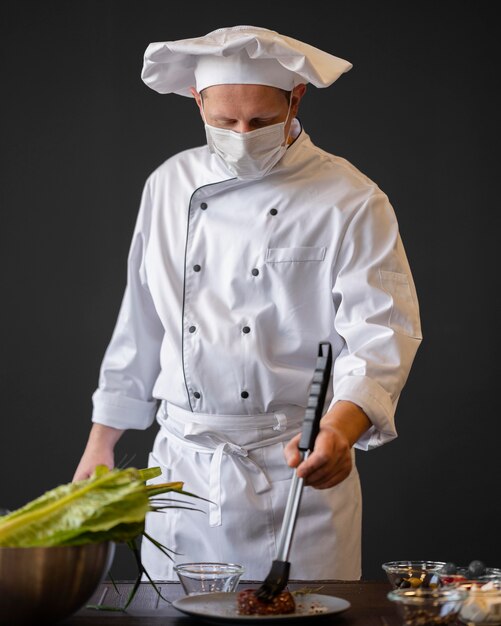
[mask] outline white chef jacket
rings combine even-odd
[[[317,148],[295,119],[296,138],[277,165],[262,180],[246,181],[231,176],[222,160],[204,146],[180,152],[159,166],[146,181],[129,255],[127,283],[116,326],[102,363],[98,387],[93,396],[93,421],[120,429],[146,429],[156,418],[160,426],[149,463],[162,468],[161,480],[181,480],[186,489],[211,501],[197,504],[203,512],[175,509],[147,515],[147,532],[176,553],[171,561],[143,541],[143,561],[155,579],[175,579],[172,562],[192,560],[237,561],[245,565],[247,579],[263,579],[274,556],[292,470],[285,465],[282,446],[300,430],[320,341],[332,343],[334,366],[325,408],[339,400],[350,400],[362,408],[373,424],[355,446],[367,450],[395,438],[394,410],[421,340],[418,300],[392,204],[378,186],[346,160]],[[305,487],[291,553],[291,578],[360,578],[361,501],[359,480],[355,464],[349,478],[327,491]]]

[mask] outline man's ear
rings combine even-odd
[[[299,104],[307,89],[306,85],[301,83],[297,85],[293,88],[292,95],[292,101],[291,108],[295,115],[297,112]]]
[[[202,101],[201,96],[196,90],[193,86],[192,88],[191,86],[190,91],[194,98],[196,102],[200,112],[201,116],[203,117]]]

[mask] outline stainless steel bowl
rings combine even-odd
[[[115,543],[103,542],[77,546],[45,547],[0,547],[0,625],[56,623],[70,616],[86,604],[109,571],[114,557]]]

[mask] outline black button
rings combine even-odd
[[[200,207],[202,210],[206,210],[208,206],[207,203],[203,202],[200,205]]]
[[[190,333],[194,333],[196,330],[196,326],[193,325],[189,327],[189,331]]]
[[[201,270],[201,266],[197,264],[196,263],[193,267],[193,269],[195,272],[199,272]]]
[[[200,399],[201,395],[198,391],[195,391],[193,394],[193,395],[196,399]]]
[[[249,397],[249,393],[246,391],[242,391],[241,393],[241,397],[244,399],[248,398]]]
[[[276,216],[278,212],[276,208],[272,208],[269,212],[270,214],[274,216],[275,214]]]
[[[242,329],[242,332],[246,334],[250,333],[250,327],[246,326],[245,325]]]
[[[257,268],[253,268],[251,272],[253,276],[258,276],[259,274],[259,270]]]

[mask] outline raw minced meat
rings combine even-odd
[[[237,596],[238,613],[242,615],[274,615],[294,613],[296,608],[294,598],[289,591],[283,591],[276,596],[269,602],[265,602],[257,598],[255,589],[247,589],[239,592]]]

